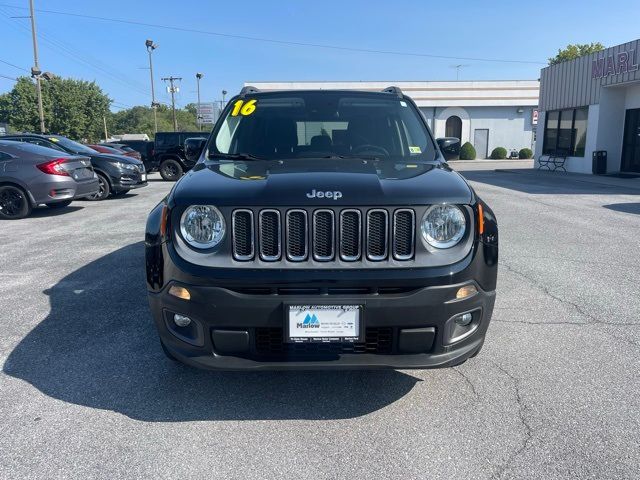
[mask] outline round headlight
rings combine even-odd
[[[187,243],[195,248],[206,249],[212,248],[218,245],[224,237],[225,233],[225,222],[223,216],[216,207],[208,205],[195,205],[186,209],[182,216],[180,224],[180,229],[182,236]]]
[[[466,228],[466,221],[465,216],[461,209],[457,206],[444,204],[445,205],[433,205],[427,210],[423,218],[421,228],[423,237],[428,244],[436,248],[444,249],[455,246],[463,238]]]

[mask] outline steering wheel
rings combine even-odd
[[[363,144],[365,145],[360,145],[354,148],[351,153],[357,155],[366,152],[377,152],[385,156],[389,157],[389,152],[383,147],[375,145],[369,144]]]

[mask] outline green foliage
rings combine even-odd
[[[598,42],[587,44],[569,44],[565,49],[559,49],[557,55],[548,59],[549,65],[553,65],[562,62],[603,50],[605,46]]]
[[[523,149],[519,150],[519,158],[522,159],[529,159],[533,157],[533,153],[531,149],[527,148],[521,148]]]
[[[107,121],[109,134],[141,133],[145,133],[152,139],[154,135],[154,126],[153,111],[150,107],[144,106],[135,106],[111,114]],[[179,131],[197,131],[198,127],[196,123],[196,108],[195,104],[187,104],[184,109],[176,109],[176,117]],[[161,104],[157,109],[158,131],[173,131],[173,120],[171,107]],[[210,131],[211,125],[203,125],[202,130],[204,134]]]
[[[474,160],[476,157],[476,151],[472,144],[469,142],[465,142],[460,149],[460,153],[459,156],[460,160]]]
[[[150,107],[138,106],[112,113],[109,109],[111,101],[95,82],[89,82],[67,78],[54,77],[51,81],[43,80],[42,84],[45,125],[47,132],[64,135],[76,140],[98,141],[104,137],[103,117],[105,117],[109,134],[138,133],[146,133],[153,139],[154,129],[153,111]],[[0,96],[0,123],[8,123],[13,132],[40,132],[35,83],[28,77],[20,77],[12,90]],[[197,131],[196,118],[196,104],[187,104],[185,108],[175,110],[179,131]],[[158,131],[173,131],[173,120],[171,108],[161,104],[157,109]],[[203,126],[203,132],[209,132],[210,126]]]
[[[101,138],[103,130],[103,116],[110,115],[109,108],[111,100],[102,91],[95,82],[89,82],[67,78],[56,77],[48,81],[42,80],[43,105],[45,121],[45,126],[48,132],[64,135],[76,139],[85,139],[91,141],[95,141]],[[35,83],[28,77],[20,77],[11,91],[0,96],[0,122],[7,122],[15,131],[39,132],[39,123]]]
[[[496,148],[492,150],[490,157],[492,159],[506,159],[507,155],[507,151],[505,148],[501,147],[496,147]]]

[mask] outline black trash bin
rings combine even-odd
[[[593,151],[592,160],[592,170],[593,174],[600,175],[605,175],[607,172],[607,151]]]

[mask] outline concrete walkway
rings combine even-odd
[[[606,176],[564,172],[541,170],[530,168],[496,168],[495,172],[514,173],[530,176],[533,182],[537,179],[543,180],[556,179],[560,178],[578,182],[588,183],[628,189],[636,189],[640,191],[640,178],[621,178],[610,176]]]

